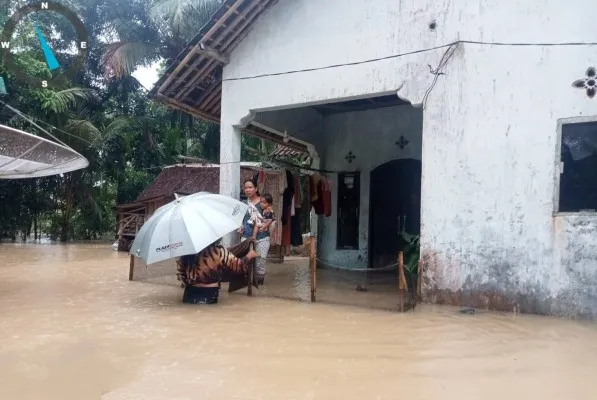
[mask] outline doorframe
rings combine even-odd
[[[368,258],[367,269],[373,269],[373,245],[372,247],[373,239],[373,213],[374,207],[372,207],[372,194],[374,189],[372,176],[377,169],[385,165],[390,163],[409,160],[418,161],[421,165],[421,191],[419,203],[419,207],[422,207],[422,160],[417,159],[413,157],[406,157],[400,158],[392,159],[378,165],[374,168],[369,171],[369,207],[368,218],[369,216],[368,225],[368,235],[367,252]],[[420,220],[422,219],[422,215],[420,215]]]

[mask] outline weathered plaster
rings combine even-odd
[[[425,299],[435,302],[479,306],[505,310],[588,317],[597,315],[597,301],[593,291],[597,278],[588,266],[597,267],[597,247],[586,244],[595,234],[596,217],[592,215],[569,215],[553,216],[558,141],[557,128],[559,118],[597,113],[595,106],[584,94],[570,88],[571,83],[592,61],[583,47],[518,48],[504,47],[467,47],[463,59],[452,66],[446,86],[460,80],[460,109],[448,107],[453,116],[447,120],[443,132],[423,135],[422,251]],[[468,79],[481,71],[488,77],[484,84]],[[504,68],[500,60],[517,59],[517,68]],[[426,122],[440,117],[429,110],[425,114]]]
[[[553,218],[558,119],[597,114],[597,103],[570,85],[590,66],[595,66],[593,46],[505,46],[461,44],[433,88],[425,108],[423,121],[422,235],[421,239],[425,298],[431,301],[573,316],[597,316],[597,302],[593,289],[597,281],[590,269],[596,265],[597,250],[592,244],[597,216],[564,215]],[[396,92],[418,105],[434,79],[428,66],[436,67],[445,49],[438,49],[364,63],[357,62],[427,49],[459,40],[527,43],[597,42],[597,32],[585,28],[593,25],[593,15],[578,11],[593,9],[592,0],[515,2],[466,0],[457,1],[411,0],[280,0],[259,22],[231,56],[231,63],[224,69],[223,96],[223,138],[237,140],[230,128],[251,111],[273,110]],[[359,63],[340,67],[240,80],[232,79],[349,63]],[[427,27],[431,20],[438,22],[435,31]],[[223,142],[222,153],[230,151]]]

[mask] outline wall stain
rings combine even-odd
[[[594,238],[594,233],[597,229],[597,220],[589,216],[554,217],[552,247],[538,241],[514,247],[498,247],[498,235],[487,233],[484,241],[475,248],[460,251],[456,244],[442,245],[443,251],[436,251],[431,245],[421,249],[422,285],[422,301],[430,303],[479,308],[493,311],[547,315],[578,319],[597,319],[597,242]]]

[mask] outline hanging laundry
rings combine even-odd
[[[292,173],[288,170],[286,170],[286,187],[284,191],[283,198],[283,207],[282,224],[290,223],[291,210],[292,204],[292,200],[294,196],[294,186],[293,182],[294,182]]]
[[[294,179],[294,204],[295,208],[301,208],[302,206],[302,201],[300,181],[299,176],[295,176]]]
[[[260,193],[270,193],[274,199],[273,209],[274,209],[275,222],[273,231],[270,231],[270,240],[272,245],[280,245],[282,237],[282,221],[283,199],[283,194],[285,187],[284,185],[285,181],[285,172],[282,170],[269,170],[264,172],[264,190]]]
[[[309,182],[310,200],[312,204],[318,200],[317,186],[318,180],[318,175],[314,174],[309,176]]]
[[[282,236],[281,245],[286,247],[290,246],[291,240],[291,222],[292,202],[294,195],[293,174],[288,170],[286,170],[286,187],[283,194],[283,200],[282,223],[283,226],[282,231]]]
[[[325,182],[324,195],[324,199],[323,203],[324,207],[324,215],[329,218],[332,214],[332,181],[326,178]]]
[[[301,208],[296,208],[295,215],[291,217],[291,246],[303,246],[303,241],[301,225]]]
[[[266,192],[265,187],[265,174],[263,169],[262,167],[259,171],[258,175],[257,186],[258,191],[262,194]]]
[[[312,175],[310,178],[310,186],[312,193],[311,197],[312,201],[312,205],[316,215],[323,215],[325,211],[324,208],[324,195],[323,186],[324,182],[323,178],[319,175]]]
[[[290,246],[291,242],[291,219],[290,212],[288,212],[285,217],[285,218],[282,219],[282,227],[281,244],[282,246],[286,247]]]

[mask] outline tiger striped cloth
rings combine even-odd
[[[228,250],[220,245],[211,245],[197,254],[185,256],[176,259],[177,269],[177,277],[180,282],[186,286],[200,284],[209,284],[218,283],[224,281],[229,281],[232,276],[239,276],[248,275],[249,261],[248,257],[237,258]]]

